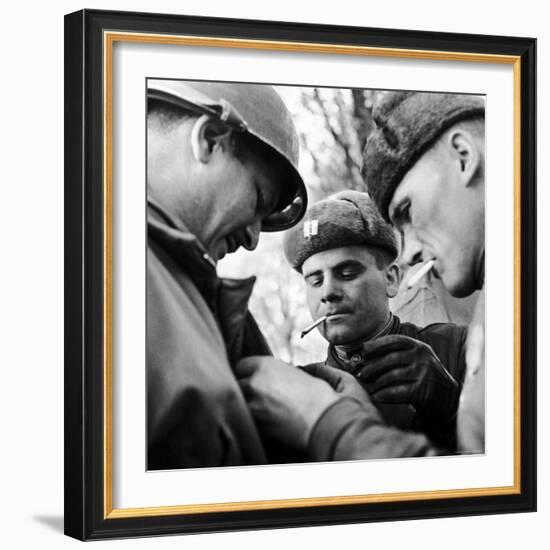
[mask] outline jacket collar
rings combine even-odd
[[[217,314],[219,310],[231,317],[235,315],[244,316],[248,308],[248,303],[256,278],[252,277],[244,279],[219,278],[216,271],[216,264],[197,237],[189,231],[183,222],[174,220],[168,213],[153,200],[149,198],[147,218],[148,228],[148,237],[157,243],[168,252],[173,259],[178,263],[195,284],[213,312]]]
[[[400,321],[398,317],[390,313],[390,317],[382,330],[369,340],[358,344],[352,348],[342,349],[344,348],[338,348],[332,344],[329,346],[326,363],[331,366],[350,372],[354,372],[359,367],[363,365],[366,359],[364,348],[365,344],[375,339],[388,334],[394,334],[399,331]]]

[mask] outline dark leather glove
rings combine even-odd
[[[415,407],[423,430],[437,443],[454,448],[456,433],[456,416],[460,394],[461,386],[444,367],[429,345],[409,337],[401,335],[388,335],[374,340],[366,344],[363,350],[366,357],[366,363],[355,374],[367,390],[375,403],[409,403]]]

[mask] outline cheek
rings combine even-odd
[[[442,240],[442,233],[440,229],[442,225],[441,215],[438,211],[429,216],[419,215],[416,218],[411,220],[411,227],[410,232],[405,233],[405,243],[412,243],[413,247],[420,246],[425,257],[433,255],[437,256],[441,256]]]
[[[387,300],[386,294],[386,290],[384,282],[378,279],[374,279],[367,282],[354,289],[353,294],[353,299],[356,303],[361,304],[361,312],[368,317],[374,310],[379,310]]]
[[[422,241],[429,256],[434,256],[443,262],[447,262],[456,254],[460,240],[460,235],[456,235],[450,228],[448,224],[448,218],[439,217],[434,219],[432,224],[423,231],[422,236]]]
[[[257,196],[256,189],[253,183],[247,178],[247,174],[239,171],[227,183],[230,187],[225,194],[226,203],[222,206],[228,210],[236,225],[248,225],[253,223],[255,218],[257,202]]]
[[[372,295],[376,290],[376,279],[369,277],[364,277],[362,278],[351,282],[345,285],[344,291],[352,301],[357,302],[370,301]]]
[[[419,203],[415,213],[413,212],[414,225],[416,226],[418,231],[426,240],[438,242],[452,240],[449,236],[449,229],[452,225],[457,211],[460,207],[460,199],[452,194],[451,190],[445,187],[446,191],[443,195],[439,188],[443,187],[444,183],[438,183],[432,196],[438,199]]]
[[[306,303],[309,310],[314,317],[318,309],[320,304],[320,294],[319,290],[308,286],[306,289]]]
[[[225,231],[231,232],[241,230],[254,222],[255,210],[255,206],[249,194],[243,193],[239,186],[233,186],[218,197],[217,204],[217,208],[223,216],[223,227]]]

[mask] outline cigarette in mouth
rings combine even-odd
[[[435,263],[435,259],[431,259],[426,262],[419,270],[410,277],[406,284],[407,288],[411,288],[416,285],[418,281],[428,273],[433,267]]]
[[[300,337],[303,338],[310,332],[315,328],[325,321],[329,317],[325,315],[315,321],[309,325],[301,332]]]

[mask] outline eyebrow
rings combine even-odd
[[[347,259],[349,260],[344,260],[330,267],[330,271],[340,270],[348,268],[367,268],[361,261],[354,259]],[[316,270],[302,274],[305,279],[314,276],[322,275],[323,269],[316,269]]]
[[[365,267],[363,263],[361,261],[353,259],[349,259],[351,260],[345,260],[332,267],[332,270],[340,270],[351,267],[355,268],[358,267]]]
[[[311,272],[303,273],[304,280],[311,277],[314,276],[322,275],[322,270],[320,269],[318,269]]]

